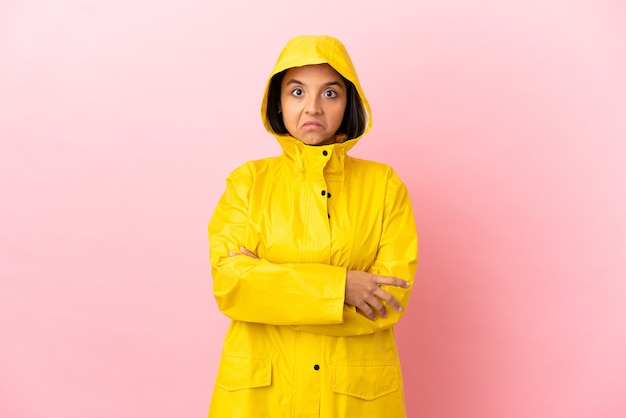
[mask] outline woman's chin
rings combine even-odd
[[[294,136],[294,137],[304,144],[313,146],[328,145],[334,143],[334,138],[323,135],[317,135],[306,134],[302,135]]]

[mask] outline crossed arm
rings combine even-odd
[[[399,301],[390,293],[380,287],[384,285],[408,288],[411,284],[404,280],[394,277],[378,275],[363,271],[355,270],[348,270],[346,274],[345,303],[355,307],[359,313],[371,320],[374,321],[377,315],[381,318],[387,318],[387,311],[381,300],[400,313],[403,309]],[[241,253],[229,252],[229,256],[235,256],[244,255],[259,260],[259,257],[244,247],[240,248]]]
[[[381,276],[364,271],[356,270],[348,270],[346,274],[346,280],[345,303],[355,307],[357,311],[372,321],[376,320],[376,314],[382,318],[387,318],[387,311],[381,301],[385,301],[390,306],[398,312],[402,312],[402,306],[394,296],[380,287],[384,285],[408,288],[410,283],[397,277]],[[244,255],[260,261],[259,257],[245,247],[240,248],[241,253],[231,252],[228,254],[232,257]]]
[[[412,210],[405,185],[392,173],[386,197],[383,231],[375,261],[367,271],[349,270],[344,267],[315,263],[299,263],[277,264],[259,257],[245,247],[248,221],[247,204],[249,185],[254,173],[245,170],[227,179],[227,189],[217,206],[209,226],[214,295],[221,311],[234,320],[289,326],[295,330],[325,335],[344,336],[368,334],[393,326],[401,317],[407,305],[417,264],[417,238]]]

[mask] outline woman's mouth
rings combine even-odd
[[[308,121],[304,123],[303,123],[301,127],[301,129],[306,130],[312,130],[310,131],[317,130],[323,130],[324,128],[323,124],[317,121]]]

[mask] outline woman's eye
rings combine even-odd
[[[295,88],[297,89],[292,90],[291,94],[295,96],[301,96],[303,93],[302,89],[298,88]]]
[[[328,90],[323,94],[327,97],[337,97],[337,93],[335,91],[331,90]]]

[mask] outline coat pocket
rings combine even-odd
[[[399,368],[398,363],[354,363],[334,364],[333,387],[333,392],[367,400],[372,400],[387,394],[397,391],[399,388]]]
[[[227,391],[232,391],[269,386],[271,385],[271,358],[258,357],[254,357],[244,354],[223,353],[220,363],[216,383],[217,386]]]

